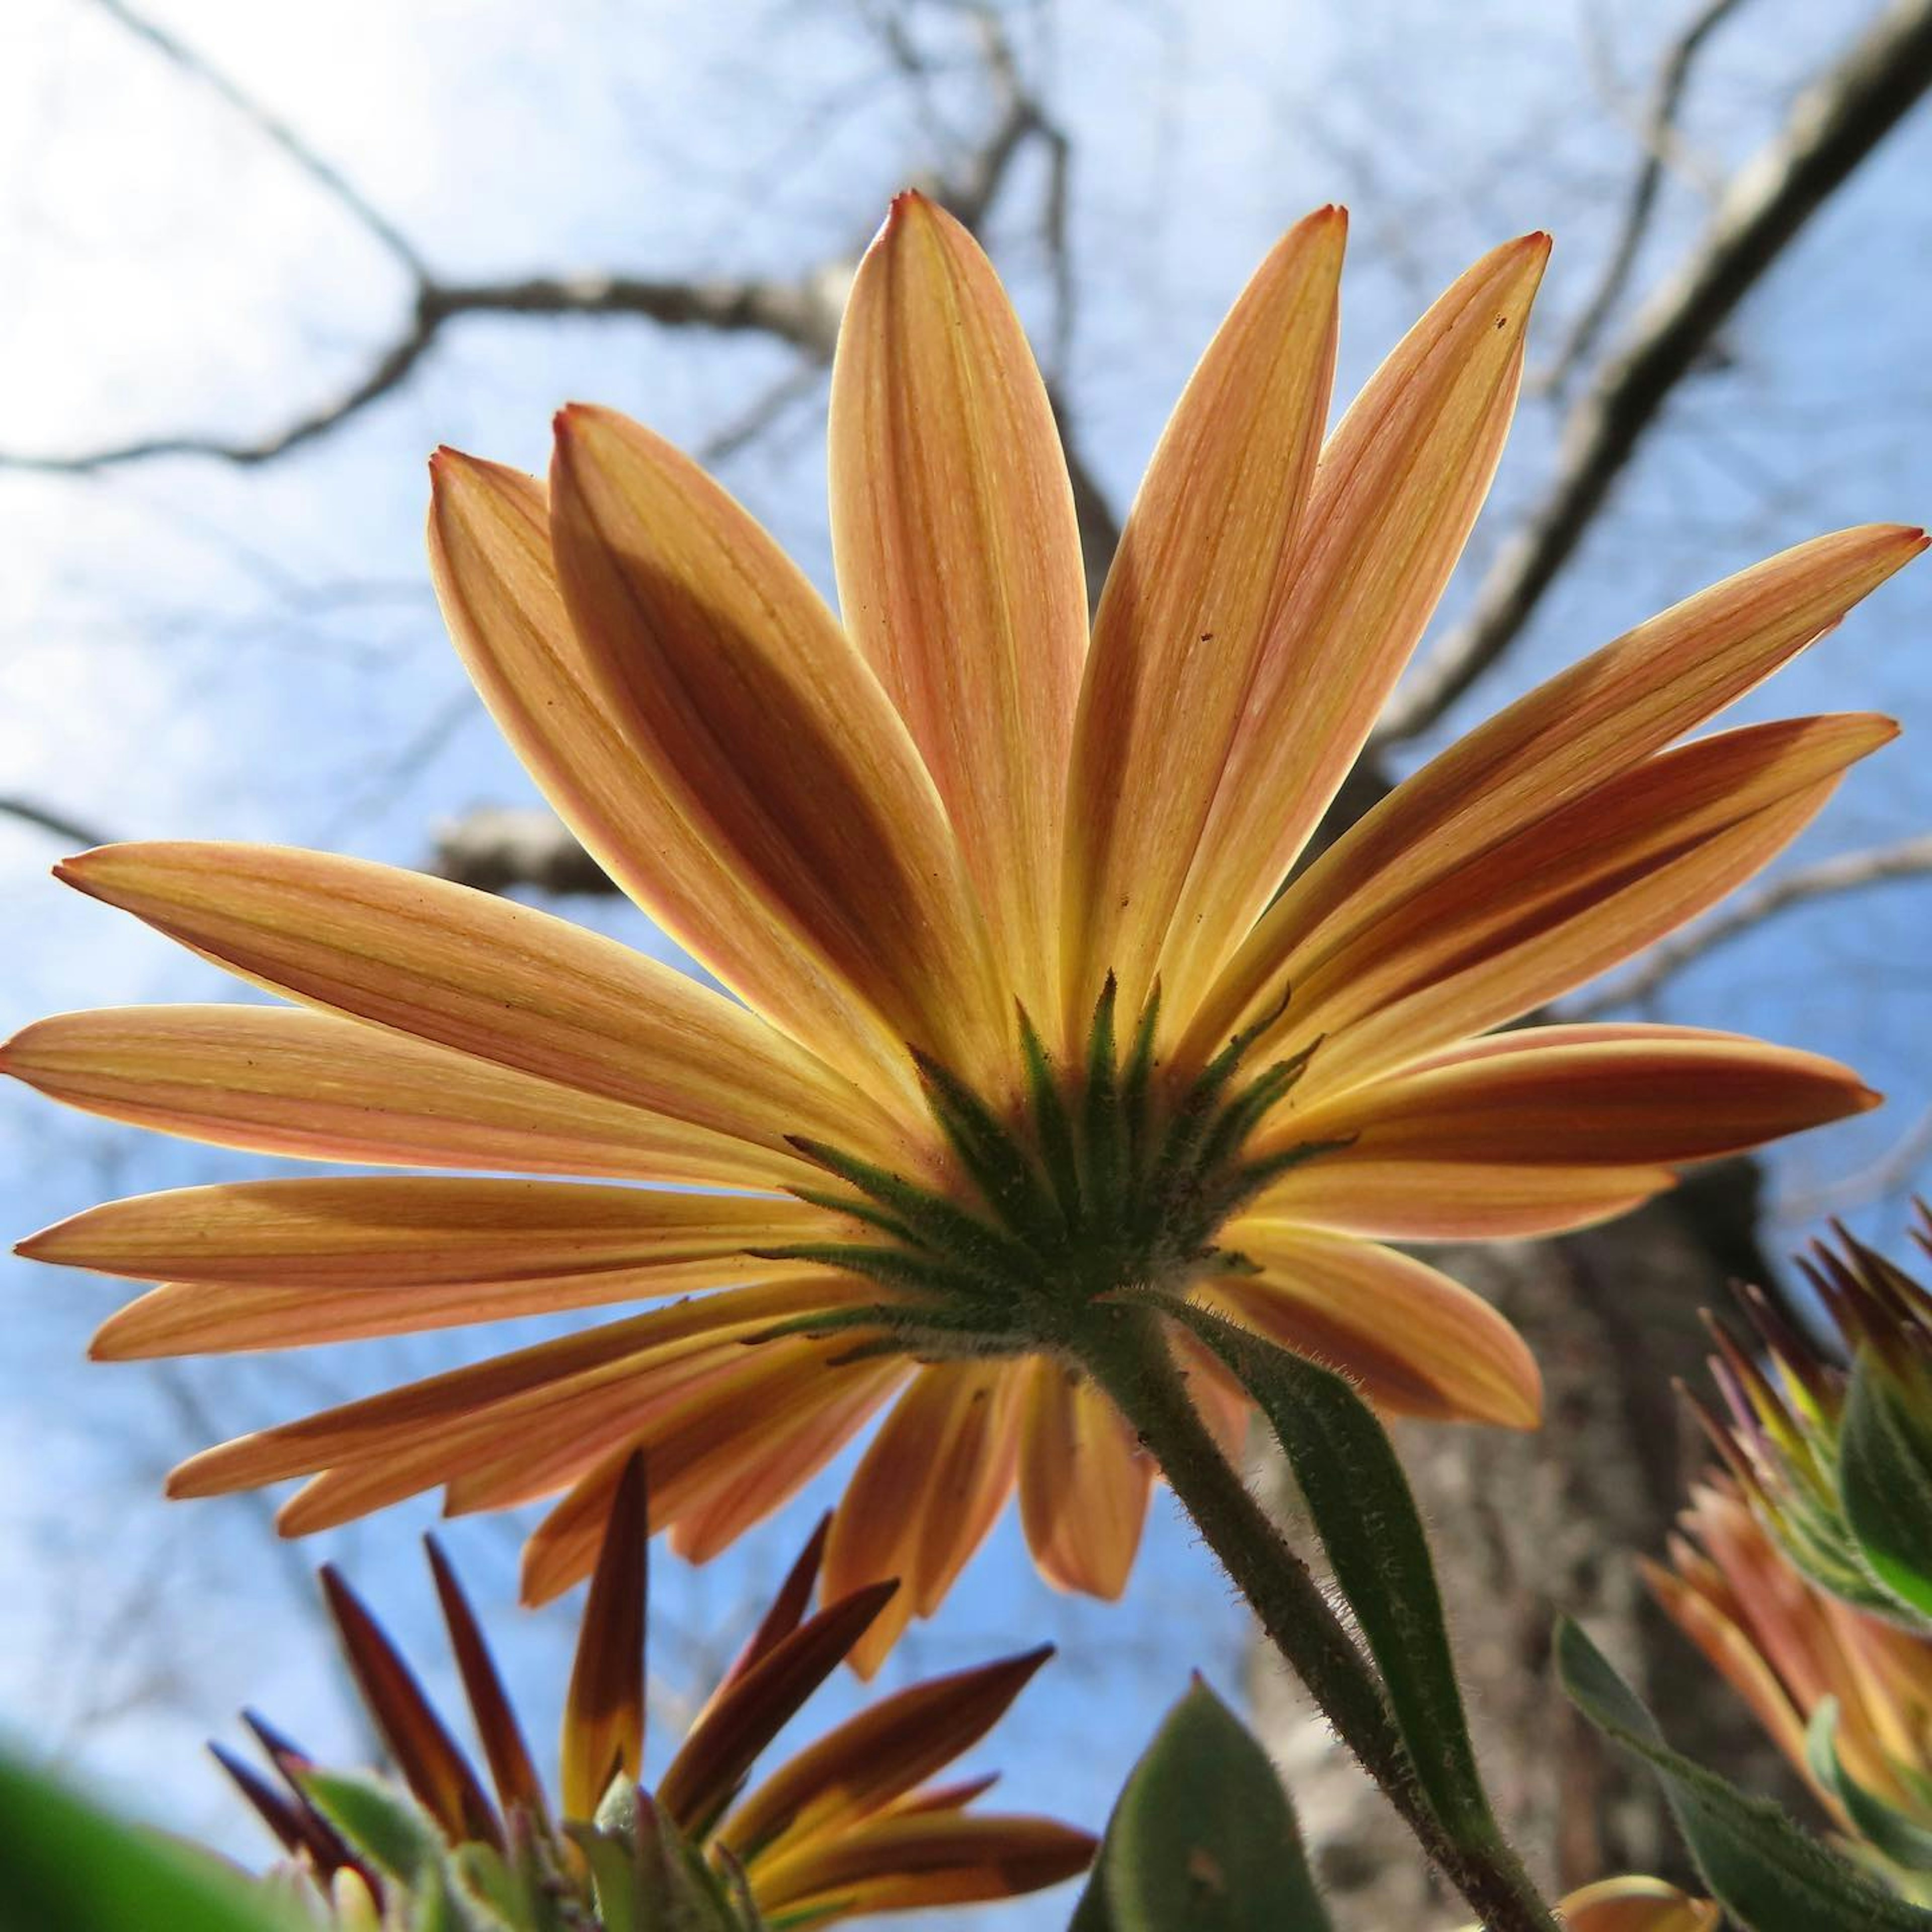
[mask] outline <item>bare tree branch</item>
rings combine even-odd
[[[1653,946],[1635,968],[1599,992],[1563,1004],[1560,1016],[1565,1020],[1588,1018],[1642,1002],[1686,968],[1796,905],[1889,882],[1932,876],[1932,834],[1922,834],[1892,844],[1842,854],[1786,872],[1730,899],[1724,910],[1681,934]]]
[[[13,818],[48,833],[74,849],[88,848],[112,842],[107,836],[80,820],[20,796],[0,796],[0,815]]]
[[[1376,734],[1378,745],[1400,742],[1429,728],[1514,642],[1680,380],[1810,216],[1932,86],[1932,0],[1896,0],[1826,74],[1798,97],[1781,131],[1730,182],[1700,249],[1639,310],[1621,350],[1609,360],[1567,418],[1555,482],[1543,503],[1504,545],[1478,591],[1471,614],[1414,672]]]
[[[202,56],[158,24],[118,0],[92,0],[92,4],[160,54],[166,60],[218,95],[232,110],[254,128],[388,251],[412,278],[421,282],[429,279],[426,265],[412,242],[335,166],[319,154],[288,124],[255,100]]]
[[[1676,146],[1678,118],[1693,68],[1702,48],[1742,0],[1704,0],[1696,14],[1670,46],[1659,68],[1650,106],[1641,133],[1642,157],[1617,238],[1597,288],[1576,316],[1552,365],[1540,376],[1538,387],[1559,394],[1586,356],[1594,350],[1599,335],[1625,292]]]
[[[1932,1106],[1922,1111],[1915,1122],[1878,1160],[1835,1181],[1788,1195],[1780,1204],[1780,1217],[1788,1222],[1811,1222],[1886,1199],[1910,1187],[1932,1158]]]
[[[117,0],[92,2],[220,96],[320,186],[409,272],[415,291],[408,322],[340,394],[259,435],[244,438],[176,431],[76,452],[38,453],[0,451],[0,467],[73,476],[165,457],[203,457],[247,467],[272,461],[341,427],[402,386],[452,322],[474,316],[598,316],[646,321],[666,328],[766,334],[791,344],[819,365],[830,362],[859,250],[856,248],[794,279],[655,278],[603,272],[454,283],[438,278],[410,242],[358,190],[292,130],[186,45]],[[1046,218],[1050,241],[1061,224],[1067,142],[1024,83],[996,15],[980,12],[983,58],[997,112],[983,139],[951,166],[924,185],[969,228],[981,225],[1024,146],[1036,140],[1050,155]]]

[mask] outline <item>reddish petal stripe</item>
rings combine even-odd
[[[1321,454],[1289,591],[1264,652],[1161,957],[1162,980],[1176,1016],[1188,1014],[1271,898],[1348,772],[1433,610],[1486,494],[1514,408],[1528,314],[1548,256],[1548,237],[1534,234],[1493,250],[1456,280],[1398,346],[1350,409]]]
[[[1256,1050],[1286,1052],[1323,1038],[1304,1099],[1527,1012],[1619,962],[1706,908],[1768,862],[1822,807],[1845,767],[1897,735],[1889,719],[1856,716],[1795,720],[1720,734],[1649,760],[1503,841],[1452,875],[1417,892],[1295,981],[1289,1011]]]
[[[1090,1382],[1043,1358],[1031,1364],[1032,1384],[1023,1399],[1018,1480],[1023,1523],[1036,1564],[1051,1585],[1112,1600],[1123,1592],[1139,1544],[1155,1469],[1110,1402]]]
[[[274,991],[495,1064],[779,1151],[797,1132],[898,1152],[898,1132],[855,1088],[732,1002],[628,948],[534,908],[394,868],[293,849],[215,844],[159,843],[101,848],[63,865],[62,878]]]
[[[1052,1012],[1058,950],[1054,942],[1068,745],[1087,643],[1087,598],[1072,495],[1051,406],[1024,335],[991,265],[964,227],[922,195],[902,194],[860,266],[838,338],[830,402],[831,525],[844,621],[907,724],[945,803],[1012,990],[1036,1013]]]
[[[608,697],[692,835],[754,892],[798,940],[802,969],[831,974],[872,1006],[888,1042],[912,1041],[980,1083],[1005,1068],[1009,1022],[980,914],[940,797],[892,703],[806,580],[739,505],[668,444],[620,416],[579,406],[560,416],[552,481],[552,539],[566,603]]]
[[[898,1041],[884,1037],[869,1003],[834,975],[801,968],[798,936],[791,924],[688,824],[640,745],[627,707],[612,700],[596,658],[568,622],[551,557],[548,496],[540,482],[518,472],[443,450],[434,460],[429,552],[438,594],[452,638],[500,729],[578,838],[632,899],[762,1016],[872,1090],[910,1097]]]
[[[1306,218],[1276,245],[1211,342],[1170,419],[1124,527],[1099,608],[1076,730],[1070,787],[1064,959],[1071,1038],[1077,1040],[1109,969],[1118,975],[1125,1010],[1138,1011],[1238,728],[1264,643],[1280,626],[1327,411],[1336,348],[1337,290],[1347,226],[1342,211],[1330,207]]]
[[[1443,752],[1369,813],[1280,896],[1221,974],[1189,1032],[1186,1052],[1204,1057],[1250,1009],[1274,998],[1410,896],[1457,872],[1494,845],[1636,764],[1716,714],[1834,626],[1849,609],[1925,548],[1922,531],[1876,524],[1848,530],[1796,548],[1726,580],[1644,623],[1539,687]]]
[[[1256,1144],[1262,1154],[1300,1141],[1352,1136],[1355,1157],[1442,1162],[1449,1186],[1456,1163],[1628,1166],[1697,1160],[1744,1150],[1772,1138],[1867,1110],[1878,1100],[1849,1069],[1820,1057],[1733,1036],[1685,1028],[1608,1025],[1527,1029],[1443,1052],[1305,1111],[1279,1113]]]
[[[0,1049],[0,1069],[64,1103],[113,1119],[248,1151],[362,1163],[586,1175],[754,1187],[784,1187],[809,1171],[790,1150],[771,1150],[329,1016],[272,1007],[208,1006],[108,1010],[59,1016],[32,1024]]]
[[[1228,1277],[1214,1282],[1200,1298],[1280,1344],[1358,1379],[1370,1399],[1394,1412],[1446,1420],[1472,1420],[1526,1430],[1540,1420],[1540,1379],[1532,1355],[1510,1323],[1481,1298],[1426,1263],[1375,1244],[1252,1219],[1240,1222],[1240,1250],[1264,1270],[1259,1277]]]

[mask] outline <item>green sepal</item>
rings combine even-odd
[[[987,1290],[979,1278],[950,1263],[928,1259],[918,1252],[864,1244],[808,1242],[746,1250],[746,1252],[754,1259],[784,1262],[806,1262],[854,1274],[884,1286],[928,1294],[946,1300],[983,1298]]]
[[[1503,1837],[1484,1789],[1460,1688],[1428,1539],[1399,1458],[1376,1416],[1344,1378],[1189,1302],[1165,1302],[1165,1311],[1214,1352],[1256,1401],[1286,1454],[1332,1570],[1381,1674],[1391,1714],[1405,1743],[1421,1794],[1454,1842],[1494,1850]]]
[[[1064,1220],[1028,1150],[971,1089],[932,1057],[915,1048],[910,1050],[934,1118],[992,1207],[1028,1240],[1040,1246],[1055,1244],[1064,1234]]]
[[[1034,1254],[1012,1236],[943,1197],[884,1169],[847,1155],[821,1142],[791,1136],[792,1145],[871,1198],[908,1230],[915,1242],[936,1256],[967,1264],[989,1283],[1018,1288],[1030,1280],[1036,1265]]]
[[[1072,1126],[1048,1055],[1024,1006],[1017,1012],[1031,1115],[1048,1180],[1069,1230],[1077,1231],[1084,1222],[1084,1208]]]
[[[1161,984],[1157,976],[1143,1006],[1121,1079],[1120,1105],[1128,1134],[1128,1160],[1131,1180],[1137,1185],[1145,1174],[1150,1088],[1155,1061],[1155,1044],[1162,996]]]
[[[1892,1370],[1867,1347],[1858,1353],[1845,1406],[1839,1446],[1840,1482],[1846,1518],[1870,1574],[1917,1621],[1932,1614],[1932,1418]]]
[[[1802,1832],[1775,1804],[1748,1797],[1670,1748],[1648,1710],[1578,1625],[1565,1618],[1557,1626],[1556,1658],[1559,1678],[1569,1698],[1599,1730],[1658,1774],[1681,1830],[1711,1892],[1750,1932],[1932,1932],[1932,1912],[1912,1906],[1878,1887],[1850,1864]]]
[[[1121,1107],[1115,1024],[1118,981],[1109,971],[1094,1010],[1087,1043],[1082,1135],[1085,1193],[1094,1219],[1102,1227],[1118,1226],[1124,1216],[1127,1180],[1127,1142]]]
[[[213,1856],[112,1816],[8,1754],[0,1752],[0,1844],[5,1846],[4,1890],[0,1898],[0,1924],[28,1932],[301,1932],[314,1926],[310,1915],[255,1885]]]
[[[1225,1108],[1215,1121],[1202,1148],[1198,1164],[1206,1172],[1237,1153],[1268,1112],[1298,1084],[1322,1041],[1318,1038],[1288,1058],[1267,1067]]]
[[[1132,1773],[1116,1804],[1069,1932],[1330,1932],[1330,1923],[1317,1892],[1290,1802],[1264,1750],[1215,1694],[1198,1680],[1171,1712]]]
[[[1807,1758],[1817,1783],[1838,1798],[1855,1831],[1890,1862],[1908,1871],[1932,1872],[1932,1833],[1856,1782],[1846,1771],[1836,1750],[1835,1736],[1839,1716],[1838,1700],[1827,1696],[1820,1703],[1807,1729]]]

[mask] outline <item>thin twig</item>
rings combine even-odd
[[[1598,992],[1563,1004],[1561,1016],[1566,1020],[1589,1018],[1642,1003],[1684,969],[1794,906],[1894,881],[1932,876],[1932,835],[1924,833],[1887,845],[1840,855],[1788,872],[1731,899],[1724,910],[1652,948],[1635,968]]]
[[[321,155],[286,122],[252,98],[204,56],[122,0],[91,0],[93,4],[179,69],[214,92],[342,208],[418,283],[431,279],[422,256],[411,242],[336,166]]]
[[[1642,155],[1616,240],[1596,289],[1577,314],[1552,365],[1540,375],[1537,387],[1559,394],[1594,345],[1624,294],[1655,209],[1666,172],[1676,148],[1678,120],[1693,68],[1702,47],[1742,0],[1705,0],[1696,14],[1672,44],[1660,65],[1650,106],[1641,131]]]
[[[1418,668],[1376,734],[1378,747],[1405,742],[1430,728],[1516,640],[1673,391],[1736,309],[1820,206],[1932,86],[1932,0],[1894,0],[1855,45],[1796,101],[1782,130],[1730,182],[1700,248],[1637,313],[1622,346],[1572,409],[1564,427],[1556,477],[1545,500],[1502,549],[1479,587],[1470,614]]]
[[[0,795],[0,816],[12,818],[47,832],[73,849],[84,849],[112,842],[108,836],[86,823],[25,797]]]

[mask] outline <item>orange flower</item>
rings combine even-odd
[[[558,1900],[576,1900],[570,1924],[686,1924],[679,1900],[694,1882],[714,1905],[704,1924],[739,1923],[731,1894],[742,1888],[764,1924],[818,1926],[852,1917],[1017,1895],[1072,1877],[1091,1861],[1092,1835],[1040,1817],[980,1814],[968,1808],[994,1780],[928,1784],[989,1731],[1048,1655],[1052,1646],[912,1686],[850,1718],[746,1791],[754,1762],[874,1620],[896,1586],[877,1584],[808,1613],[819,1576],[825,1527],[808,1544],[764,1618],[670,1760],[653,1794],[638,1789],[645,1732],[645,1501],[642,1460],[632,1457],[621,1479],[588,1599],[562,1723],[560,1815],[553,1810],[473,1613],[441,1552],[428,1544],[437,1591],[494,1792],[494,1799],[382,1630],[339,1576],[323,1570],[326,1597],[368,1715],[416,1803],[333,1778],[260,1720],[250,1720],[282,1781],[279,1788],[218,1745],[214,1754],[290,1853],[330,1888],[344,1877],[377,1910],[395,1892],[394,1924],[417,1924],[403,1897],[428,1885],[420,1923],[457,1922],[433,1909],[443,1886],[492,1903],[548,1899],[529,1922],[552,1924]],[[627,1912],[605,1891],[614,1877],[644,1894]],[[418,1847],[432,1836],[458,1856],[424,1866]],[[695,1854],[712,1876],[693,1875],[685,1854]]]
[[[1836,1707],[1830,1734],[1839,1767],[1853,1784],[1923,1831],[1932,1831],[1932,1642],[1834,1598],[1802,1575],[1728,1478],[1718,1477],[1695,1488],[1682,1521],[1686,1534],[1671,1544],[1672,1568],[1644,1562],[1643,1575],[1658,1601],[1726,1678],[1842,1828],[1859,1836],[1858,1822],[1847,1816],[1841,1793],[1823,1780],[1807,1735],[1828,1699]]]
[[[956,222],[904,196],[859,271],[834,371],[830,444],[840,622],[739,505],[658,436],[602,410],[564,411],[550,484],[452,452],[433,464],[432,562],[457,645],[504,731],[587,849],[742,1003],[538,911],[395,869],[288,850],[166,843],[100,850],[61,875],[296,1004],[81,1013],[31,1026],[4,1050],[7,1070],[62,1100],[116,1118],[248,1149],[338,1160],[577,1178],[286,1180],[175,1192],[100,1208],[33,1238],[32,1255],[164,1284],[110,1321],[94,1345],[107,1358],[296,1346],[718,1287],[718,1291],[214,1448],[176,1473],[179,1496],[308,1477],[280,1520],[299,1533],[440,1484],[456,1511],[562,1496],[529,1546],[527,1593],[544,1598],[586,1573],[626,1456],[649,1449],[658,1520],[700,1561],[778,1505],[890,1404],[836,1517],[826,1559],[835,1592],[897,1574],[907,1586],[859,1653],[872,1664],[908,1616],[931,1612],[1016,1487],[1039,1566],[1054,1583],[1112,1596],[1129,1575],[1154,1472],[1080,1364],[1116,1290],[1188,1295],[1350,1372],[1388,1411],[1526,1428],[1539,1414],[1536,1368],[1508,1324],[1458,1283],[1383,1241],[1525,1236],[1593,1222],[1670,1186],[1675,1168],[1858,1111],[1874,1098],[1842,1066],[1726,1034],[1640,1024],[1491,1033],[1695,915],[1778,853],[1892,725],[1870,715],[1808,718],[1676,742],[1820,636],[1924,544],[1918,531],[1869,526],[1805,544],[1688,600],[1536,689],[1418,772],[1282,890],[1421,634],[1484,499],[1511,413],[1545,238],[1500,247],[1462,275],[1399,345],[1325,442],[1344,220],[1323,209],[1280,242],[1208,350],[1151,463],[1089,634],[1072,496],[1042,383],[991,266]],[[1198,1400],[1232,1438],[1240,1399],[1183,1342]]]
[[[1598,1881],[1564,1898],[1558,1908],[1562,1922],[1569,1932],[1717,1932],[1722,1914],[1714,1902],[1696,1899],[1663,1881],[1646,1877],[1624,1876]],[[1481,1932],[1480,1928],[1470,1927],[1464,1932]]]

